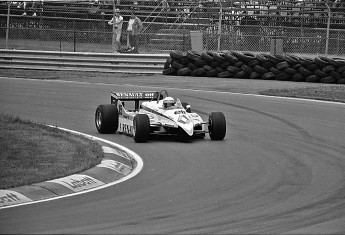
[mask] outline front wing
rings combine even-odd
[[[157,135],[183,135],[184,131],[181,129],[177,123],[169,119],[165,118],[159,118],[155,115],[151,113],[141,110],[139,113],[145,114],[149,116],[150,122],[150,134]],[[119,121],[118,132],[132,136],[133,136],[133,124],[134,116],[139,112],[132,112],[124,111],[119,116]],[[205,127],[208,123],[203,121],[199,118],[195,120],[193,136],[198,136],[203,135],[207,132]],[[200,116],[196,114],[196,118]]]

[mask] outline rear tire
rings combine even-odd
[[[117,131],[118,127],[118,121],[119,117],[117,108],[116,106],[111,104],[106,104],[108,105],[99,105],[96,110],[95,115],[95,124],[97,129],[99,133],[104,134],[114,133]]]
[[[134,117],[133,124],[133,139],[138,143],[143,143],[148,141],[150,130],[150,121],[148,116],[144,114],[138,114]]]
[[[226,132],[226,120],[224,114],[221,112],[212,112],[209,116],[209,126],[208,124],[209,135],[212,140],[222,140],[225,138]]]

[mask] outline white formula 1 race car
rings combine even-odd
[[[104,104],[97,107],[95,115],[95,122],[98,132],[103,134],[108,133],[123,133],[132,136],[136,142],[147,142],[150,135],[171,135],[181,137],[205,137],[205,133],[209,133],[211,140],[224,140],[226,133],[226,120],[223,112],[212,112],[209,116],[208,121],[203,121],[201,117],[196,113],[192,112],[189,104],[173,98],[169,96],[166,90],[151,92],[111,92],[111,104]],[[132,105],[132,108],[126,107]]]

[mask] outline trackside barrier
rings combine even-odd
[[[184,76],[233,78],[246,79],[278,80],[283,81],[308,82],[332,83],[345,84],[345,59],[339,58],[330,58],[319,56],[313,58],[301,57],[293,55],[286,55],[254,54],[245,52],[231,51],[204,51],[200,52],[192,51],[183,52],[179,51],[172,51],[164,66],[163,75],[173,75]]]
[[[132,73],[155,74],[161,74],[164,68],[164,64],[169,56],[168,54],[125,54],[103,53],[73,52],[41,51],[23,50],[0,50],[0,68],[18,68],[25,69],[48,70],[86,71],[118,73]]]

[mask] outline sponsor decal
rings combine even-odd
[[[92,177],[86,175],[82,175],[77,174],[73,175],[58,179],[49,181],[46,182],[51,182],[55,183],[60,184],[70,189],[75,192],[83,191],[89,189],[103,185],[104,185],[104,183]]]
[[[178,120],[177,121],[183,124],[189,124],[190,122],[189,118],[185,115],[179,115]]]
[[[155,92],[115,92],[111,95],[115,97],[113,98],[122,99],[152,99],[154,96]]]
[[[173,118],[170,117],[159,112],[155,110],[144,106],[144,107],[141,108],[146,111],[161,117],[169,119],[169,120],[174,121]]]
[[[120,123],[119,126],[119,132],[121,132],[131,135],[133,135],[133,127],[134,126],[123,123]]]
[[[175,115],[180,114],[186,114],[186,111],[182,110],[178,110],[174,112]]]
[[[32,200],[28,198],[21,194],[14,191],[8,190],[0,190],[0,207],[7,206],[11,205],[24,203],[32,201]]]
[[[102,167],[117,171],[118,172],[125,175],[129,174],[131,171],[131,167],[128,166],[124,164],[117,161],[107,159],[100,162],[102,163],[96,166],[98,167]]]
[[[106,146],[102,146],[103,152],[105,153],[114,154],[119,156],[128,160],[131,160],[131,158],[129,154],[121,150],[114,149]]]

